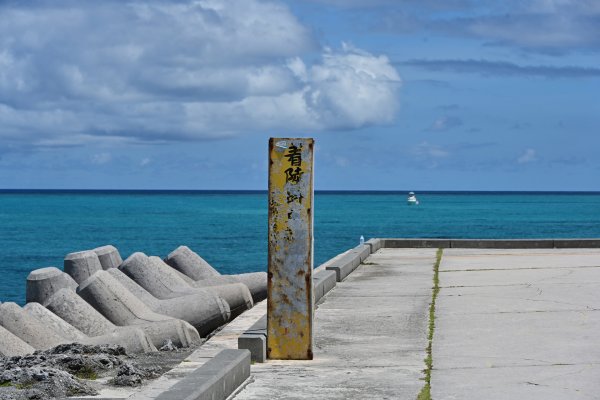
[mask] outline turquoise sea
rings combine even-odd
[[[163,257],[181,244],[188,245],[224,274],[266,270],[267,254],[267,196],[265,192],[183,191],[16,191],[0,190],[0,301],[24,302],[26,275],[33,269],[48,266],[62,267],[62,259],[68,253],[113,243],[125,258],[136,250]],[[600,193],[416,192],[421,204],[413,208],[406,205],[406,192],[317,192],[315,196],[315,266],[358,243],[361,235],[365,237],[506,238],[600,238]]]

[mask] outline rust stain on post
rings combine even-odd
[[[267,355],[271,359],[312,359],[313,295],[312,291],[313,247],[313,219],[311,210],[313,206],[313,138],[271,138],[269,144],[269,222],[268,279]]]

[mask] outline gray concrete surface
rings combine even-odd
[[[121,255],[115,247],[111,245],[106,245],[93,249],[93,250],[97,255],[103,269],[106,270],[113,268],[118,268],[123,261]]]
[[[73,291],[75,291],[78,285],[69,275],[55,267],[45,267],[33,271],[28,275],[26,285],[26,302],[35,302],[43,304],[60,289],[67,289]]]
[[[249,289],[255,302],[263,301],[267,295],[267,276],[266,272],[258,272],[233,275],[222,275],[200,256],[196,253],[186,246],[180,246],[166,257],[164,261],[176,270],[193,280],[202,284],[197,287],[212,286],[227,283],[234,283],[239,282],[245,284]]]
[[[186,275],[194,280],[200,280],[220,276],[220,273],[201,257],[187,246],[180,246],[173,251],[163,260],[172,267]]]
[[[325,268],[327,270],[334,271],[336,274],[336,278],[337,282],[341,282],[357,268],[370,254],[371,246],[367,244],[363,244],[356,247],[331,260]]]
[[[383,241],[381,247],[390,248],[469,248],[486,249],[490,248],[507,249],[524,249],[547,248],[564,248],[573,249],[577,248],[581,249],[600,248],[600,239],[561,239],[557,238],[553,239],[443,239],[421,238],[388,238],[384,239],[371,239]]]
[[[322,299],[328,292],[336,286],[337,280],[337,275],[335,271],[327,270],[322,270],[313,273],[313,291],[315,302],[316,303]]]
[[[217,355],[195,370],[179,382],[158,396],[156,400],[216,400],[225,399],[239,387],[250,376],[250,352],[246,350],[225,349],[220,351]]]
[[[326,295],[315,313],[315,330],[314,361],[272,361],[253,365],[250,381],[234,400],[261,399],[406,399],[415,400],[423,385],[424,360],[426,356],[429,302],[431,298],[432,275],[436,249],[381,249]]]
[[[89,337],[82,332],[65,321],[38,303],[28,303],[23,308],[27,313],[36,318],[46,326],[70,342],[73,342],[92,345],[111,344],[123,345],[129,341],[130,332],[126,331],[115,331],[101,336]]]
[[[18,356],[22,356],[33,353],[35,350],[33,347],[0,325],[0,356],[9,357]]]
[[[252,334],[245,333],[238,338],[238,349],[244,349],[249,351],[251,355],[252,362],[263,363],[266,359],[266,334],[262,334],[258,333]]]
[[[431,382],[432,398],[437,400],[452,399],[600,399],[600,349],[598,338],[600,327],[600,250],[578,249],[487,250],[445,249],[440,268],[440,290],[436,306],[436,329],[433,341],[433,368]]]
[[[154,269],[165,275],[171,275],[174,279],[178,278],[188,286],[192,288],[204,289],[215,293],[229,304],[232,317],[235,317],[244,311],[253,307],[254,303],[252,294],[247,286],[235,279],[230,279],[234,276],[218,276],[204,280],[196,281],[190,278],[186,275],[171,267],[159,257],[151,255],[148,259],[149,265]]]
[[[143,330],[153,343],[158,348],[169,340],[173,342],[177,347],[187,347],[201,342],[200,337],[195,328],[185,321],[156,313],[130,292],[116,279],[108,271],[100,270],[81,283],[77,291],[79,295],[110,321],[118,326],[135,326]]]
[[[98,256],[94,250],[86,250],[67,254],[64,259],[64,271],[74,279],[79,284],[80,284],[98,271],[103,269]]]
[[[198,293],[185,296],[162,300],[155,297],[118,269],[111,268],[106,271],[122,284],[130,292],[155,312],[175,318],[184,320],[188,322],[197,329],[201,336],[205,336],[220,326],[226,323],[230,319],[231,313],[228,303],[213,293],[207,292]]]
[[[78,329],[88,336],[93,337],[116,334],[122,335],[123,339],[120,344],[129,352],[134,353],[138,353],[156,351],[156,347],[152,343],[148,337],[141,329],[133,327],[118,327],[113,324],[73,291],[68,289],[62,289],[57,291],[54,295],[47,300],[45,307],[65,321]]]
[[[266,313],[259,319],[242,334],[238,338],[238,349],[246,349],[250,351],[252,361],[261,363],[266,361],[267,357],[266,353],[267,325],[267,316]]]
[[[0,325],[37,350],[46,350],[61,344],[70,342],[64,338],[30,314],[25,311],[15,303],[10,302],[0,304]]]
[[[179,272],[165,263],[157,257],[149,257],[140,252],[136,252],[126,259],[119,268],[122,271],[137,283],[157,298],[162,299],[169,299],[207,291],[214,293],[226,301],[230,307],[232,318],[238,315],[245,310],[251,308],[253,304],[251,293],[246,286],[240,283],[202,288],[193,287],[181,277]]]

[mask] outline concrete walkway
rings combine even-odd
[[[600,399],[600,249],[492,250],[446,249],[440,267],[440,290],[436,305],[436,325],[433,344],[432,399],[437,400],[464,399]]]
[[[440,266],[440,290],[436,301],[435,326],[432,354],[431,392],[433,400],[600,399],[600,249],[542,249],[536,250],[494,249],[445,249]],[[252,365],[252,377],[246,387],[235,396],[236,400],[259,399],[415,399],[423,386],[429,314],[436,249],[400,249],[382,248],[327,295],[315,314],[315,359],[311,361],[275,361]]]
[[[315,314],[315,344],[313,361],[270,361],[266,364],[253,364],[251,382],[236,396],[235,400],[258,399],[374,399],[415,400],[424,383],[423,379],[424,359],[426,355],[429,307],[432,293],[433,268],[436,253],[436,249],[381,249],[356,270],[327,295]]]

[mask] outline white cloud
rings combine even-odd
[[[537,160],[536,151],[533,149],[526,149],[522,155],[518,157],[517,162],[520,164],[524,164],[533,162]]]
[[[110,162],[112,158],[111,154],[107,153],[99,153],[101,154],[96,154],[92,156],[91,160],[92,164],[99,165],[101,165],[106,164]]]
[[[414,156],[415,161],[425,167],[431,169],[436,169],[439,165],[439,161],[449,156],[450,155],[449,151],[445,149],[438,145],[432,144],[426,141],[424,141],[413,147],[412,152]]]
[[[426,141],[419,143],[414,149],[413,153],[418,156],[423,156],[433,158],[441,158],[449,156],[449,152],[440,146],[432,144]]]
[[[320,50],[311,34],[283,4],[276,1],[247,0],[127,1],[80,2],[72,0],[42,1],[33,2],[8,2],[0,5],[0,86],[0,138],[8,142],[47,146],[79,145],[88,141],[142,140],[190,140],[225,137],[255,130],[309,130],[350,129],[393,121],[400,79],[387,57],[373,55],[347,45],[338,50]],[[307,64],[303,59],[315,60],[315,52],[322,52],[320,59]]]
[[[429,129],[429,130],[434,131],[445,131],[463,125],[463,123],[461,119],[457,117],[451,116],[444,116],[435,120]]]

